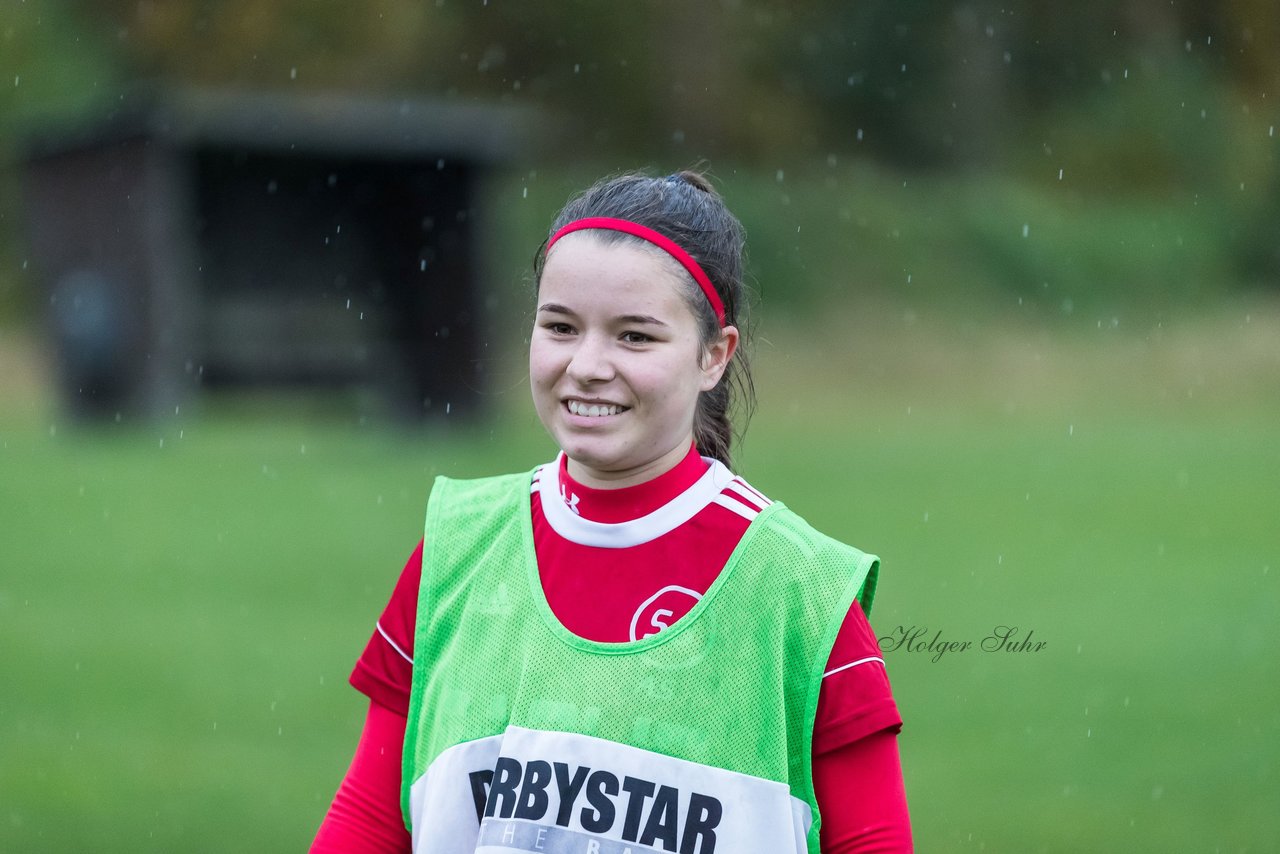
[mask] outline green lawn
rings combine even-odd
[[[1280,362],[1275,311],[1266,326],[1236,310],[1176,329],[1099,331],[959,323],[911,315],[768,331],[757,350],[761,404],[737,468],[768,495],[784,500],[821,528],[885,558],[873,621],[881,635],[916,627],[976,646],[999,625],[1046,644],[1039,652],[891,652],[886,655],[905,725],[900,744],[920,851],[1280,851],[1276,796],[1280,788],[1280,533]],[[490,424],[440,427],[417,435],[363,426],[343,410],[213,403],[202,418],[89,432],[65,423],[37,398],[0,407],[0,851],[280,851],[305,848],[349,757],[365,704],[344,681],[416,537],[433,474],[477,475],[527,467],[551,456],[517,381],[499,405],[511,414]]]

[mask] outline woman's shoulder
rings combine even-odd
[[[455,537],[460,531],[473,533],[477,536],[489,536],[491,528],[505,526],[518,517],[522,506],[527,507],[529,502],[533,472],[506,474],[464,479],[442,476],[436,477],[427,502],[426,527],[428,534],[428,549],[433,549],[431,533],[447,528]]]
[[[509,493],[528,495],[530,491],[536,489],[539,477],[546,465],[540,465],[530,470],[474,477],[460,478],[440,474],[435,478],[432,489],[432,501],[438,496],[462,494],[478,496],[486,494],[497,496],[505,495]]]
[[[788,507],[783,501],[771,501],[768,513],[762,514],[760,521],[761,530],[757,536],[778,549],[797,552],[803,556],[816,556],[820,554],[834,554],[849,557],[870,556],[865,551],[817,529],[803,517]]]
[[[774,501],[756,522],[748,551],[772,571],[787,579],[789,584],[811,590],[852,589],[864,612],[869,614],[878,580],[880,562],[878,557],[820,531],[780,501]]]

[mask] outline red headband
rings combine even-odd
[[[570,222],[554,233],[547,242],[547,253],[559,239],[572,232],[588,229],[600,229],[618,231],[638,237],[660,248],[676,260],[690,273],[701,289],[714,312],[721,327],[725,327],[725,309],[722,301],[704,270],[688,253],[672,240],[650,228],[624,219],[604,217],[591,217]]]

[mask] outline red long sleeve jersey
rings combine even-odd
[[[535,473],[531,501],[535,550],[544,593],[554,614],[571,632],[594,641],[625,642],[663,630],[687,613],[715,579],[755,515],[771,502],[739,477],[713,477],[712,464],[692,450],[674,469],[648,482],[623,489],[603,490],[582,486],[569,476],[564,455]],[[875,635],[856,602],[847,613],[831,651],[819,697],[813,747],[815,755],[838,749],[874,733],[901,726]],[[420,543],[407,563],[392,596],[352,674],[351,683],[378,704],[407,715],[422,549]]]

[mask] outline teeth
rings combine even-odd
[[[624,408],[620,406],[616,405],[585,404],[574,400],[569,400],[567,405],[570,412],[575,415],[589,417],[598,417],[612,415],[616,415],[622,412]]]

